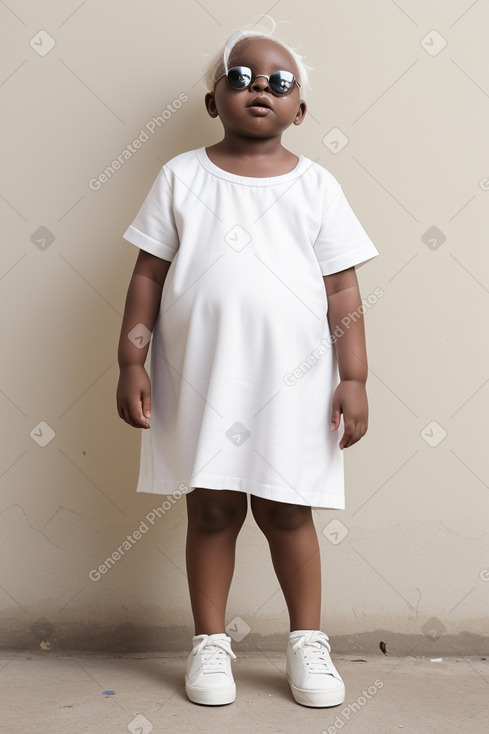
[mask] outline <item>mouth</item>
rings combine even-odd
[[[271,105],[265,97],[257,97],[252,100],[247,106],[253,108],[272,109]]]

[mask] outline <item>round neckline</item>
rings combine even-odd
[[[287,173],[269,177],[254,177],[238,175],[227,171],[221,168],[212,162],[207,153],[205,146],[195,150],[196,155],[203,168],[208,172],[217,177],[234,183],[251,186],[263,186],[273,184],[279,184],[287,182],[297,177],[302,174],[302,170],[306,162],[306,158],[302,155],[298,155],[298,161],[294,169]]]

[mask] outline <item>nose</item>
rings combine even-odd
[[[263,75],[257,75],[253,81],[250,87],[252,91],[263,91],[269,89],[269,81],[267,77]]]

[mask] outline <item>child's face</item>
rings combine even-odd
[[[239,66],[246,66],[250,68],[254,77],[250,86],[244,90],[233,89],[224,77],[217,82],[213,93],[208,93],[205,100],[207,109],[211,117],[219,117],[226,131],[245,137],[260,138],[279,137],[291,124],[301,124],[306,111],[306,104],[300,97],[300,91],[296,83],[289,93],[281,95],[273,92],[266,77],[257,74],[269,75],[278,70],[290,71],[298,79],[299,73],[294,60],[283,47],[272,41],[265,39],[247,39],[238,43],[233,49],[229,58],[228,67]]]

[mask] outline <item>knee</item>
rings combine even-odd
[[[237,530],[241,527],[245,519],[247,507],[243,502],[236,501],[232,502],[227,501],[223,501],[218,497],[212,497],[208,494],[202,496],[198,502],[194,502],[189,508],[188,517],[194,529],[201,533],[209,534],[218,533],[233,528]],[[204,491],[209,493],[209,489]]]
[[[271,528],[286,531],[293,531],[312,521],[311,507],[278,502],[266,500],[262,501],[252,501],[252,512],[259,527],[264,531]]]

